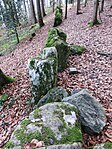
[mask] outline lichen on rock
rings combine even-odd
[[[21,146],[26,143],[29,143],[33,140],[31,139],[36,139],[40,141],[40,140],[44,141],[45,145],[51,145],[51,139],[54,145],[62,143],[69,143],[78,142],[82,141],[82,134],[81,130],[80,123],[78,120],[78,118],[74,106],[68,103],[59,103],[55,102],[57,103],[50,103],[45,105],[41,107],[37,110],[37,109],[30,113],[29,117],[25,118],[17,127],[14,131],[12,135],[10,140],[9,140],[14,147],[15,147]],[[67,112],[69,108],[69,113]],[[37,117],[35,117],[36,115],[37,113]]]
[[[37,58],[33,58],[29,60],[28,64],[30,80],[31,80],[31,86],[33,102],[37,103],[40,100],[41,96],[45,95],[50,89],[56,86],[57,80],[57,71],[58,67],[57,52],[55,48],[51,47],[52,48],[47,48],[43,50],[43,52],[41,56],[41,59]]]
[[[59,7],[57,7],[56,10],[55,14],[54,27],[55,27],[61,24],[62,23],[63,13],[61,8]]]
[[[57,50],[58,56],[58,71],[63,71],[67,66],[67,62],[70,50],[69,51],[69,47],[66,41],[67,36],[66,35],[62,30],[55,28],[53,28],[49,30],[48,35],[47,41],[45,47],[50,47],[54,46]]]
[[[62,100],[63,102],[67,102],[74,105],[77,109],[79,114],[79,116],[82,126],[83,130],[87,133],[91,135],[91,134],[95,134],[95,133],[97,134],[101,132],[105,126],[106,124],[106,114],[102,106],[97,100],[96,98],[91,95],[87,89],[84,89],[80,90],[71,96],[67,97]]]
[[[64,88],[60,86],[56,87],[55,87],[48,91],[48,92],[45,96],[40,99],[37,105],[39,107],[45,105],[46,103],[55,102],[61,102],[63,98],[67,97],[68,95],[68,94]]]
[[[70,55],[75,55],[76,54],[80,55],[87,49],[83,46],[77,45],[69,45],[70,47]]]

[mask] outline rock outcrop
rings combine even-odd
[[[63,71],[67,66],[67,62],[70,50],[69,51],[69,47],[66,41],[67,36],[66,35],[63,31],[55,28],[53,28],[49,30],[47,41],[45,47],[50,47],[54,46],[57,50],[58,56],[58,71]]]
[[[75,55],[76,54],[80,55],[87,49],[83,46],[77,45],[69,45],[70,47],[70,55]]]
[[[48,103],[55,102],[61,102],[63,98],[67,97],[68,95],[68,94],[64,88],[59,86],[54,88],[53,88],[50,90],[48,92],[42,99],[40,99],[37,105],[39,107],[44,105]]]
[[[96,97],[91,96],[88,90],[84,89],[77,91],[76,92],[76,93],[71,96],[67,97],[62,100],[63,102],[67,102],[74,105],[77,109],[79,114],[79,116],[83,129],[86,133],[92,134],[96,133],[100,133],[106,124],[106,115],[104,110],[102,106],[95,98]]]
[[[17,127],[13,133],[9,142],[7,143],[11,142],[12,145],[13,143],[13,148],[15,147],[19,147],[26,143],[30,143],[33,139],[42,140],[46,146],[49,145],[63,144],[66,143],[81,142],[82,140],[82,134],[80,124],[78,120],[78,115],[76,110],[73,105],[72,105],[68,103],[59,103],[55,102],[57,103],[50,103],[43,106],[38,109],[38,108],[32,112],[30,113],[29,117],[25,118]]]
[[[29,73],[30,78],[31,82],[31,88],[32,92],[33,102],[37,103],[43,95],[44,95],[52,88],[56,86],[57,78],[58,61],[57,56],[57,49],[56,51],[55,47],[49,47],[51,48],[46,48],[44,49],[42,55],[41,53],[40,57],[30,59],[28,63]]]
[[[62,10],[59,6],[58,8],[57,6],[55,14],[54,27],[55,27],[61,24],[62,22],[63,15]]]

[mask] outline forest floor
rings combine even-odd
[[[69,91],[79,88],[88,88],[93,95],[97,98],[106,110],[107,120],[107,124],[103,131],[98,135],[90,136],[84,133],[84,141],[85,145],[89,146],[108,141],[112,141],[112,84],[111,80],[112,78],[111,74],[112,70],[112,57],[100,55],[96,52],[112,53],[112,10],[109,5],[107,0],[104,11],[101,15],[102,21],[103,23],[98,26],[93,26],[95,27],[90,28],[88,24],[92,19],[92,10],[93,6],[89,3],[86,8],[82,8],[81,12],[84,14],[78,15],[75,14],[75,7],[69,8],[68,15],[68,19],[64,20],[62,24],[59,27],[68,35],[67,42],[85,46],[87,49],[83,54],[79,56],[75,55],[76,56],[70,56],[68,62],[68,67],[65,71],[59,74],[59,80],[58,84],[62,86]],[[36,31],[36,36],[30,42],[29,38],[23,40],[17,47],[14,51],[7,55],[0,57],[0,68],[8,75],[12,76],[17,79],[15,82],[4,87],[1,94],[8,94],[9,98],[5,103],[1,112],[0,113],[0,146],[2,146],[9,138],[14,128],[31,110],[30,101],[31,97],[30,90],[30,84],[28,74],[28,69],[27,67],[28,59],[36,56],[43,48],[47,39],[48,31],[53,25],[53,20],[54,14],[51,14],[45,18],[46,22],[45,26],[40,29]],[[76,75],[69,75],[68,69],[70,67],[74,67],[78,69],[80,73]]]

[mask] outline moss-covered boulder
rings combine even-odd
[[[112,149],[112,142],[106,142],[102,144],[99,144],[93,147],[93,149]]]
[[[56,87],[55,87],[48,91],[48,93],[41,99],[39,101],[37,105],[39,107],[44,105],[48,103],[55,102],[61,102],[63,98],[67,97],[68,95],[68,94],[64,88],[60,86]]]
[[[57,78],[58,61],[57,58],[57,50],[55,48],[51,47],[52,48],[47,48],[43,50],[43,52],[40,57],[41,58],[33,58],[29,60],[28,64],[30,80],[31,80],[31,88],[32,92],[33,102],[37,103],[40,99],[43,96],[52,88],[56,86]]]
[[[67,35],[61,30],[54,28],[53,28],[49,30],[48,35],[47,41],[45,47],[50,47],[54,46],[57,50],[58,56],[58,71],[63,71],[67,66],[67,60],[69,55],[70,49],[69,51],[69,47],[66,41]]]
[[[11,83],[15,81],[15,79],[10,77],[11,76],[6,76],[2,71],[0,68],[0,91],[4,85]]]
[[[75,93],[71,96],[67,97],[62,100],[63,102],[67,102],[74,105],[77,109],[79,114],[79,116],[82,126],[83,130],[87,133],[91,135],[93,134],[97,134],[101,132],[105,126],[106,124],[106,114],[102,106],[97,100],[96,98],[91,95],[87,89],[83,89],[81,90],[80,90]]]
[[[15,147],[21,146],[26,143],[29,143],[33,140],[31,139],[36,139],[40,141],[44,141],[44,142],[46,146],[49,145],[64,144],[78,142],[82,142],[82,136],[80,124],[78,120],[78,115],[76,110],[73,105],[72,105],[68,103],[59,103],[55,102],[57,103],[50,103],[43,106],[38,109],[37,109],[30,113],[29,117],[25,118],[17,127],[14,131],[9,142]]]
[[[76,54],[80,55],[87,49],[83,46],[77,45],[70,45],[70,55],[75,55]]]
[[[63,15],[62,9],[59,7],[56,8],[56,9],[54,23],[54,27],[55,27],[61,24],[62,23]]]

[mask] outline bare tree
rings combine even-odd
[[[37,20],[35,12],[33,0],[28,0],[30,1],[31,13],[32,18],[35,24],[36,22],[37,24]]]
[[[76,13],[77,15],[81,13],[79,11],[80,9],[80,0],[77,0],[77,8]]]
[[[67,6],[68,0],[65,0],[65,19],[67,19]]]
[[[94,0],[94,6],[93,19],[93,25],[98,24],[98,18],[97,20],[98,14],[98,10],[99,4],[99,0]]]
[[[43,17],[46,16],[44,5],[44,0],[41,0],[42,10]]]
[[[84,6],[85,8],[87,4],[87,0],[84,0]]]
[[[37,4],[37,8],[38,18],[39,25],[40,27],[44,26],[44,24],[42,16],[40,4],[40,0],[36,0]]]
[[[104,0],[101,0],[101,8],[100,12],[103,12],[104,4]]]
[[[55,9],[55,0],[52,0],[52,1],[53,13]]]

